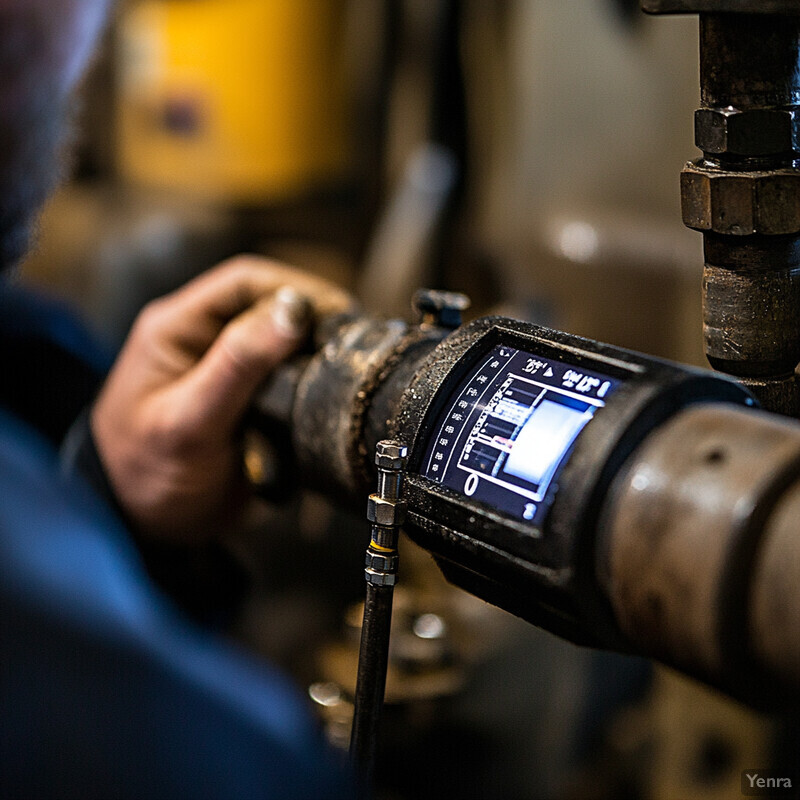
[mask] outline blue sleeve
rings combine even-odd
[[[3,407],[44,435],[57,445],[82,408],[92,400],[111,362],[110,355],[64,305],[17,285],[12,285],[0,278],[0,374],[4,375],[0,389],[0,399]]]
[[[10,797],[151,798],[335,798],[351,796],[351,785],[345,770],[325,748],[302,697],[281,675],[185,621],[152,589],[127,536],[104,507],[84,486],[61,477],[54,453],[15,420],[0,411],[0,709],[0,794]]]

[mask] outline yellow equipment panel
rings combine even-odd
[[[142,0],[129,6],[121,21],[117,127],[119,162],[122,175],[136,183],[186,191],[201,198],[236,203],[269,203],[289,199],[344,175],[349,162],[348,111],[343,77],[341,48],[342,4],[339,0]]]

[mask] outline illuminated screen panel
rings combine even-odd
[[[574,441],[620,382],[605,375],[543,357],[505,345],[499,345],[489,352],[451,393],[433,428],[420,470],[425,477],[521,520],[538,521],[548,506],[548,491],[560,465],[564,462]]]

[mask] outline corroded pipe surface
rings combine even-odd
[[[658,2],[644,3],[645,9],[656,13],[700,11],[700,77],[702,106],[695,114],[695,143],[704,156],[685,165],[681,178],[683,218],[687,226],[703,232],[705,248],[703,288],[705,350],[712,367],[742,379],[768,409],[796,417],[800,412],[800,394],[793,371],[800,360],[800,75],[800,2]]]
[[[638,650],[759,704],[773,704],[773,695],[785,693],[786,680],[800,687],[797,623],[800,606],[800,547],[786,541],[800,516],[788,524],[785,510],[769,524],[778,503],[800,475],[800,427],[770,415],[714,404],[691,407],[657,430],[641,445],[616,481],[606,501],[600,538],[598,571],[620,627]],[[778,624],[796,624],[785,636]],[[796,498],[791,509],[800,511]]]

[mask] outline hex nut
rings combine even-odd
[[[397,581],[397,575],[394,573],[390,573],[376,572],[368,568],[365,571],[365,577],[368,582],[378,586],[394,586]]]
[[[681,173],[682,210],[684,223],[689,227],[699,230],[739,236],[754,234],[773,235],[800,233],[800,171],[788,169],[759,172],[734,172],[706,166],[698,162],[688,162]]]
[[[393,501],[383,499],[377,495],[373,494],[369,497],[368,503],[367,516],[369,521],[375,524],[389,527],[394,526],[401,525],[405,519],[406,505],[404,501]]]
[[[404,468],[408,451],[407,447],[391,440],[381,440],[376,447],[376,452],[375,463],[380,469],[395,470],[399,470]]]
[[[377,455],[375,461],[376,466],[380,469],[386,470],[397,471],[404,469],[406,461],[404,456],[393,458],[389,456]]]
[[[397,553],[380,554],[372,552],[369,549],[366,554],[365,562],[365,566],[370,569],[377,571],[396,571],[398,563],[398,557]]]
[[[798,149],[798,135],[800,131],[800,117],[794,109],[780,108],[749,109],[741,111],[732,107],[722,108],[700,108],[695,113],[695,144],[707,155],[765,156],[787,153]]]

